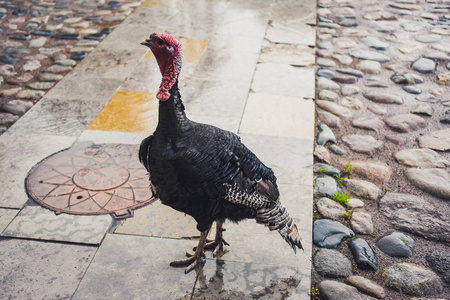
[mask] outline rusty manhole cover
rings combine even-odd
[[[27,192],[39,204],[58,213],[81,214],[85,215],[110,214],[119,219],[132,216],[135,209],[148,204],[155,200],[150,190],[147,172],[138,160],[137,155],[138,146],[134,145],[82,143],[52,155],[33,167],[28,174],[26,181]]]

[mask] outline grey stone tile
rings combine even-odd
[[[311,181],[309,185],[279,184],[280,198],[281,203],[287,208],[290,215],[293,218],[300,220],[300,223],[296,222],[300,230],[308,230],[311,225],[313,206],[313,192],[312,181]],[[302,231],[303,233],[307,233],[307,231]],[[310,178],[312,179],[312,173]]]
[[[293,21],[272,22],[268,28],[266,32],[265,38],[274,43],[297,44],[303,45],[314,46],[315,44],[315,37],[316,35],[314,27],[305,24],[303,20],[297,20]]]
[[[123,81],[122,79],[118,79],[102,78],[104,77],[90,74],[86,74],[82,76],[74,75],[76,73],[72,72],[67,75],[53,88],[48,92],[44,98],[57,99],[66,101],[75,100],[89,100],[98,103],[105,104],[109,101]]]
[[[250,93],[247,102],[240,127],[239,132],[245,134],[257,134],[271,136],[279,136],[308,139],[314,139],[314,101],[296,97],[290,97],[275,95],[271,95],[259,93]]]
[[[313,161],[312,157],[313,147],[313,140],[307,139],[301,139],[255,135],[241,134],[242,141],[251,151],[255,153],[264,164],[273,169],[279,184],[312,185],[312,169]]]
[[[20,133],[21,134],[13,134],[12,131],[14,124],[7,132],[0,136],[0,169],[0,174],[6,174],[0,177],[0,185],[2,188],[2,193],[0,193],[0,206],[7,208],[21,208],[28,199],[25,191],[24,184],[25,179],[30,169],[36,164],[45,158],[56,152],[70,147],[75,141],[76,137],[54,136]]]
[[[295,67],[285,64],[262,63],[257,65],[251,88],[253,92],[258,93],[296,97],[311,98],[315,97],[314,83],[315,75],[313,68],[303,68]]]
[[[288,1],[277,2],[272,4],[271,19],[276,22],[285,23],[294,23],[296,22],[302,24],[316,24],[316,0],[304,0],[302,1],[290,0]],[[293,28],[299,28],[294,26],[293,24]]]
[[[153,31],[151,26],[145,26],[129,24],[122,24],[114,29],[98,46],[98,48],[120,50],[130,51],[128,50],[136,51],[142,58],[148,50],[148,48],[140,44],[141,41],[148,38]]]
[[[10,129],[12,133],[19,134],[23,133],[60,135],[65,136],[77,136],[82,133],[102,109],[104,105],[95,101],[85,100],[79,100],[73,99],[68,101],[51,98],[44,98],[35,105],[18,121]]]
[[[226,49],[227,53],[229,53],[230,57],[242,55],[240,54],[244,53],[257,53],[259,54],[262,42],[263,42],[263,37],[257,36],[251,36],[229,35],[222,35],[216,34],[212,36],[209,44],[207,49],[215,50]]]
[[[0,208],[0,235],[3,231],[9,224],[13,219],[19,212],[19,210],[15,209],[10,209]]]
[[[120,26],[137,25],[144,27],[147,27],[150,33],[157,30],[158,26],[157,24],[166,24],[168,20],[175,19],[178,12],[177,8],[163,7],[149,7],[141,6],[134,9],[133,13],[128,16]]]
[[[181,88],[183,98],[185,102],[186,110],[187,114],[191,114],[226,117],[241,117],[243,113],[246,102],[250,84],[249,80],[237,81],[206,80],[193,78],[186,82],[185,86]]]
[[[17,239],[10,239],[2,238],[0,241],[0,246],[2,250],[2,266],[0,269],[0,276],[2,280],[0,292],[0,299],[70,299],[75,291],[79,283],[90,263],[97,249],[96,247],[55,243]]]
[[[216,30],[216,34],[221,35],[248,36],[255,37],[263,37],[266,30],[268,20],[268,16],[260,11],[250,9],[230,8],[226,12]]]
[[[55,241],[59,241],[90,244],[100,244],[104,236],[112,223],[112,219],[110,215],[90,216],[86,216],[63,214],[57,215],[53,212],[40,206],[25,206],[18,215],[3,232],[2,236],[26,238]]]
[[[302,272],[297,268],[289,266],[281,266],[251,263],[231,262],[233,261],[208,260],[200,273],[193,299],[279,299],[310,299],[305,297],[294,297],[297,291],[299,284],[303,279]],[[187,294],[185,299],[190,298]]]
[[[315,50],[309,46],[292,44],[273,44],[267,41],[264,41],[260,56],[258,62],[267,63],[288,64],[294,66],[314,66],[315,62]]]
[[[270,16],[271,9],[273,5],[271,1],[261,0],[250,0],[244,1],[236,0],[227,1],[230,3],[229,7],[230,9],[249,10],[254,10],[259,11],[262,15],[264,12],[265,16],[265,17],[269,18]]]
[[[77,142],[82,142],[91,141],[97,144],[108,143],[133,144],[140,144],[144,138],[148,137],[148,134],[139,133],[119,132],[108,131],[94,130],[86,130],[78,137]]]
[[[221,1],[217,2],[213,1],[197,1],[193,2],[184,2],[175,8],[167,7],[138,7],[124,22],[124,24],[137,25],[148,25],[149,34],[154,31],[159,32],[167,32],[174,36],[182,36],[192,38],[208,38],[214,30],[221,18],[227,5],[227,4]]]
[[[142,58],[146,52],[145,48],[139,51],[134,51],[133,49],[123,50],[107,49],[98,47],[78,64],[71,73],[74,77],[95,76],[99,76],[106,79],[113,79],[124,80],[131,72],[136,65]]]
[[[193,78],[205,80],[230,81],[235,81],[250,82],[252,78],[259,54],[255,53],[242,53],[241,55],[237,55],[231,51],[227,50],[227,47],[222,49],[207,49],[191,77]]]
[[[89,299],[177,299],[193,290],[196,275],[195,271],[185,275],[183,268],[173,268],[168,265],[174,260],[183,258],[184,253],[183,249],[191,247],[192,241],[133,236],[117,234],[111,234],[106,237],[91,264],[72,299],[74,300]]]

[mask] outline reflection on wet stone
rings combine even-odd
[[[193,294],[195,299],[284,299],[293,295],[300,282],[300,278],[297,270],[291,267],[283,266],[272,266],[216,260],[215,265],[208,261],[198,273],[198,280],[197,287]],[[192,299],[190,290],[186,295],[177,299]]]

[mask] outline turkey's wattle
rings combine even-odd
[[[139,158],[150,174],[151,188],[162,203],[191,216],[197,221],[197,229],[202,233],[195,253],[186,259],[172,262],[171,266],[187,265],[186,273],[198,265],[204,255],[203,250],[212,249],[215,255],[226,243],[222,235],[222,224],[226,219],[236,222],[249,218],[255,218],[257,222],[268,226],[270,230],[276,230],[295,251],[297,247],[302,249],[301,239],[295,224],[279,200],[279,193],[274,173],[266,166],[241,142],[239,137],[235,134],[210,125],[193,122],[186,117],[178,86],[178,78],[181,67],[181,45],[171,35],[154,33],[141,44],[149,47],[155,56],[162,75],[162,81],[157,94],[159,101],[159,116],[158,125],[154,133],[142,141],[139,152]],[[217,221],[215,240],[208,242],[206,238],[214,221]]]

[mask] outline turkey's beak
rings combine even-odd
[[[140,44],[145,46],[150,47],[150,40],[148,39],[141,41]]]

